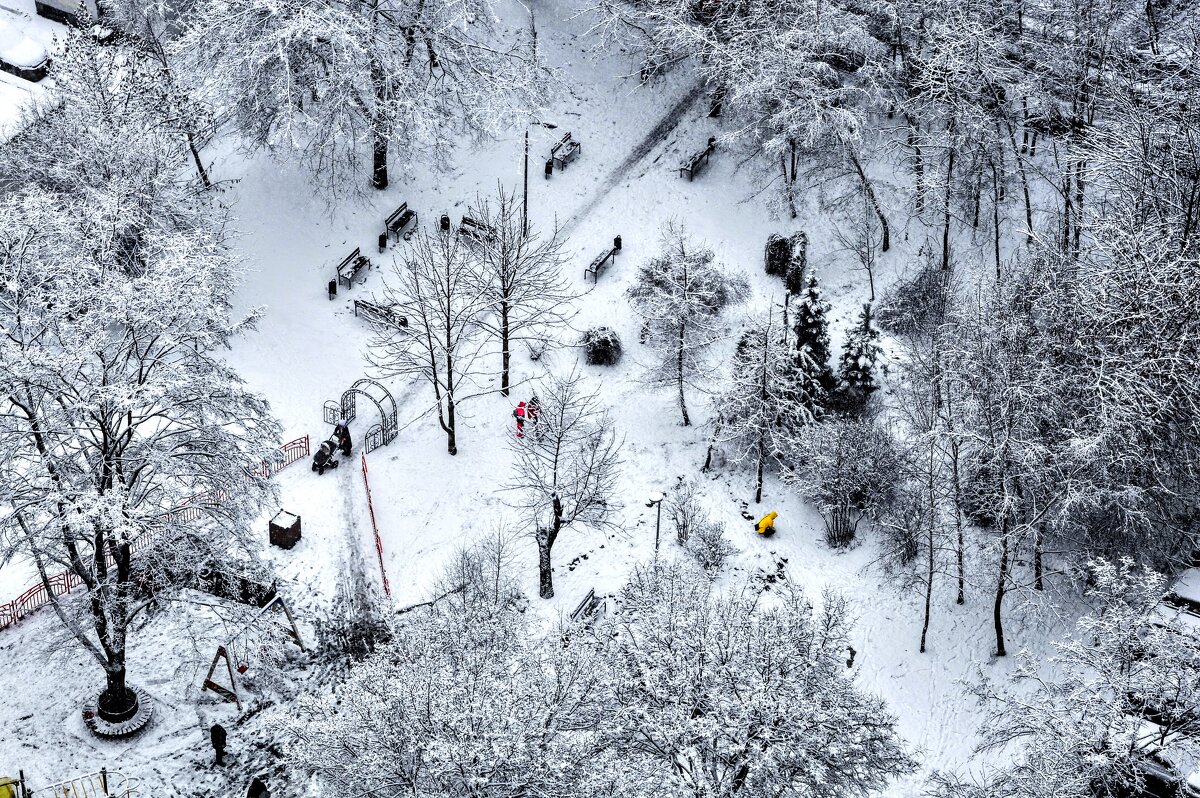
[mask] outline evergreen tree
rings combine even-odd
[[[871,303],[865,303],[857,324],[848,333],[840,362],[840,379],[844,390],[853,394],[860,405],[878,388],[874,380],[874,368],[881,348],[878,342],[880,337],[879,331],[873,324]]]
[[[835,381],[829,364],[830,354],[830,344],[827,315],[829,308],[829,303],[823,299],[820,284],[815,272],[810,272],[805,291],[798,307],[796,321],[793,327],[797,354],[807,351],[807,358],[797,357],[797,365],[805,370],[826,390],[832,389]]]
[[[774,315],[769,313],[765,318],[753,319],[737,345],[731,383],[727,391],[717,399],[717,421],[712,442],[721,444],[732,462],[748,464],[756,470],[756,503],[761,502],[763,477],[766,466],[779,461],[793,432],[814,419],[807,403],[797,400],[795,385],[800,382],[795,376],[796,360],[782,343]]]

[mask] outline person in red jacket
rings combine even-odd
[[[517,438],[524,438],[523,429],[527,414],[525,401],[520,401],[513,412],[513,416],[516,420],[516,434]]]

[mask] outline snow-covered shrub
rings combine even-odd
[[[699,501],[698,492],[698,485],[694,479],[682,479],[670,495],[667,506],[669,516],[675,528],[677,541],[682,546],[686,546],[692,532],[704,520],[704,511]]]
[[[945,312],[944,298],[946,274],[934,263],[926,263],[914,274],[900,280],[884,295],[876,311],[876,319],[879,324],[897,334],[906,335],[919,334],[941,323]]]
[[[590,329],[585,332],[583,340],[586,362],[590,365],[600,365],[611,366],[616,364],[620,361],[623,351],[620,339],[616,331],[608,327],[603,326]]]
[[[787,275],[788,267],[792,260],[792,242],[786,237],[775,234],[770,234],[765,249],[765,270],[768,275],[783,277]]]
[[[846,546],[853,540],[859,524],[864,517],[873,517],[894,500],[899,478],[902,472],[903,458],[890,433],[869,420],[845,419],[807,426],[794,440],[790,459],[797,467],[784,473],[784,481],[797,489],[805,498],[815,502],[825,521],[827,542],[833,546]]]
[[[738,553],[738,549],[729,541],[725,534],[725,525],[720,522],[714,522],[706,519],[698,521],[692,528],[690,536],[685,545],[688,552],[692,555],[703,570],[711,577],[715,577],[727,560]]]
[[[881,545],[884,555],[881,560],[885,568],[890,570],[898,566],[905,566],[914,561],[919,553],[921,534],[928,517],[928,508],[923,496],[913,486],[901,484],[897,489],[893,500],[881,509],[876,520]]]
[[[808,238],[806,232],[798,231],[791,236],[790,243],[791,256],[784,277],[787,291],[792,294],[798,294],[803,290],[805,273],[807,266],[807,258]]]

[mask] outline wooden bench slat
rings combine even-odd
[[[588,274],[592,274],[594,283],[598,281],[599,274],[608,264],[610,260],[614,263],[618,250],[614,247],[601,253],[594,258],[589,266],[585,270],[584,275],[585,281]]]
[[[337,278],[339,284],[345,284],[347,288],[351,288],[354,279],[360,271],[371,268],[369,259],[362,255],[360,248],[356,247],[337,267]]]

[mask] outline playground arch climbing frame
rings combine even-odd
[[[340,404],[331,400],[326,402],[324,408],[324,421],[332,425],[337,423],[340,417],[348,423],[356,417],[356,399],[360,393],[374,403],[380,414],[380,423],[371,426],[367,431],[363,448],[368,453],[394,440],[398,436],[397,405],[392,395],[381,383],[369,378],[361,378],[342,394]]]

